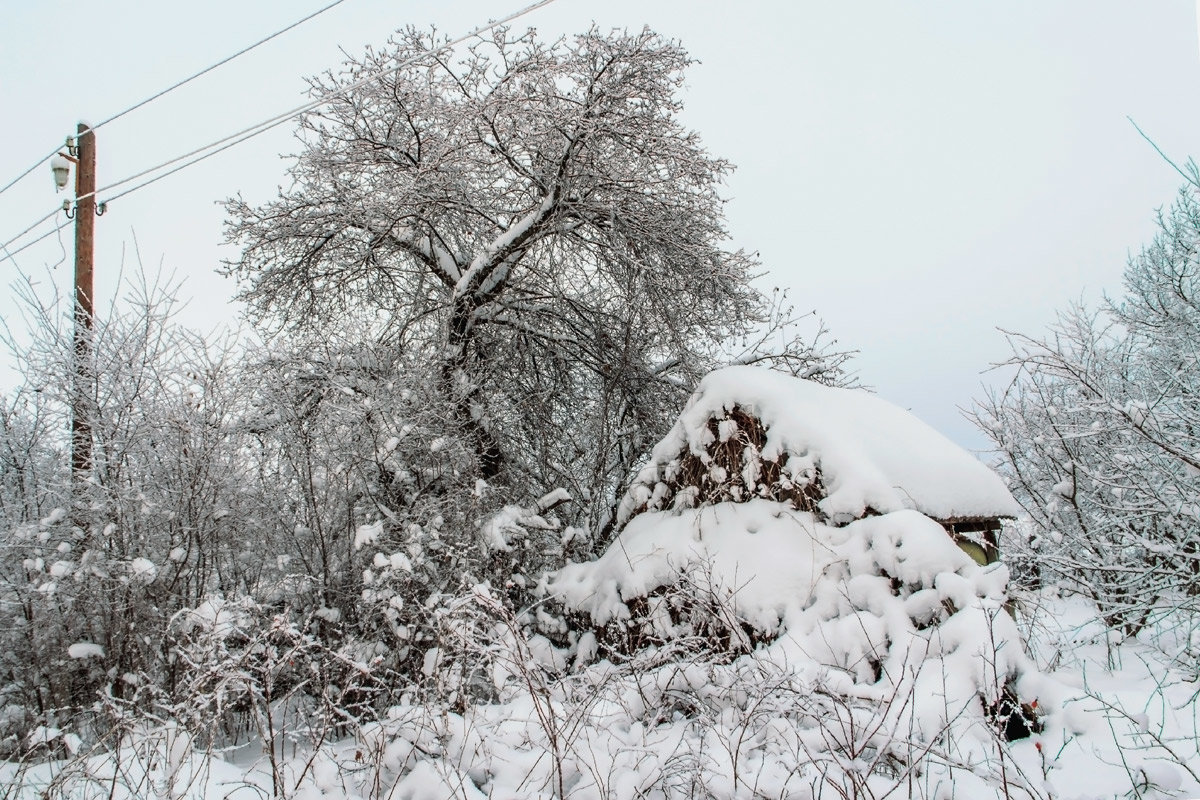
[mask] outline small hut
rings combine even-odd
[[[1000,478],[976,458],[903,409],[865,391],[836,388],[758,368],[732,367],[714,372],[703,380],[672,430],[655,449],[650,462],[635,478],[619,510],[619,526],[639,513],[761,498],[785,501],[835,527],[870,516],[911,508],[936,521],[979,565],[995,562],[1001,519],[1014,517],[1020,509]]]

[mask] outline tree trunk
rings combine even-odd
[[[472,341],[473,337],[472,317],[474,308],[468,298],[458,298],[453,304],[450,317],[445,361],[442,366],[441,379],[443,389],[451,402],[456,423],[474,445],[478,476],[489,482],[502,470],[504,460],[498,441],[489,429],[481,415],[476,413],[478,388],[470,378],[470,368],[473,355]]]

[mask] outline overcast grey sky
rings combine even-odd
[[[972,449],[985,442],[957,412],[981,394],[986,368],[1007,353],[999,327],[1036,333],[1071,301],[1117,291],[1127,255],[1152,237],[1154,209],[1170,203],[1181,181],[1126,121],[1131,116],[1172,156],[1184,159],[1200,150],[1200,54],[1193,0],[1021,0],[999,3],[965,0],[837,0],[740,3],[670,0],[558,1],[517,22],[547,36],[599,27],[652,28],[682,41],[699,63],[689,72],[685,118],[712,151],[739,166],[727,188],[730,230],[737,245],[761,252],[765,284],[787,287],[798,307],[817,310],[843,345],[862,352],[855,364],[861,380]],[[329,2],[68,2],[6,3],[0,37],[0,186],[62,140],[79,119],[96,122]],[[101,185],[181,153],[302,103],[303,77],[333,66],[402,25],[434,25],[453,37],[524,3],[346,0],[339,7],[99,132]],[[183,296],[194,298],[183,320],[204,329],[232,317],[232,286],[216,275],[223,214],[215,201],[239,191],[252,200],[265,200],[285,178],[292,125],[285,126],[116,202],[98,223],[97,294],[111,293],[117,268],[135,230],[146,267],[171,269],[186,279]],[[6,240],[61,201],[45,166],[0,197],[0,241]],[[66,262],[46,273],[64,254],[54,237],[0,265],[6,279],[24,273],[67,290],[70,283],[70,228],[65,228]],[[0,313],[11,320],[15,302],[5,294]]]

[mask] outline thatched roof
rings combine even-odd
[[[760,497],[787,500],[838,525],[871,514],[913,509],[942,522],[984,520],[1015,516],[1020,509],[1000,478],[975,457],[908,412],[866,391],[835,388],[756,367],[731,367],[712,372],[700,384],[672,429],[653,451],[651,462],[640,472],[623,501],[620,512],[621,525],[636,513]]]

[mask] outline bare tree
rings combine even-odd
[[[771,302],[750,285],[757,263],[747,252],[729,250],[718,187],[731,165],[706,153],[697,135],[679,123],[680,88],[689,59],[682,47],[651,32],[604,34],[596,30],[547,44],[528,33],[501,30],[452,57],[433,33],[400,31],[385,52],[370,50],[339,73],[311,80],[312,93],[338,95],[325,110],[305,116],[299,134],[303,149],[292,168],[293,186],[259,207],[238,198],[228,202],[228,238],[244,247],[239,260],[227,266],[260,319],[285,329],[318,331],[351,319],[370,321],[380,341],[404,353],[406,363],[424,362],[440,387],[448,416],[475,454],[477,476],[530,494],[568,485],[601,522],[604,503],[659,431],[695,380],[720,358],[722,344],[758,330],[771,319]],[[786,366],[815,375],[837,371],[807,344],[793,339],[784,346]],[[393,66],[385,78],[338,94],[346,85]]]
[[[1160,230],[1153,243],[1131,260],[1125,275],[1126,295],[1120,300],[1108,299],[1098,311],[1076,306],[1061,316],[1049,335],[1041,338],[1010,334],[1014,354],[1009,363],[1019,369],[1010,385],[990,397],[978,416],[1004,456],[1018,496],[1035,524],[1033,538],[1012,543],[1029,568],[1093,596],[1109,624],[1132,636],[1163,612],[1174,609],[1200,614],[1200,538],[1195,530],[1200,511],[1200,385],[1196,368],[1200,354],[1200,209],[1192,186],[1159,219]]]

